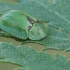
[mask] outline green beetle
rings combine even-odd
[[[38,40],[42,39],[47,36],[48,32],[48,28],[47,25],[46,25],[43,23],[39,21],[38,20],[27,13],[20,10],[12,10],[8,12],[7,12],[1,16],[0,21],[0,28],[9,34],[20,39],[25,39],[23,40],[30,38],[28,39],[34,40]]]

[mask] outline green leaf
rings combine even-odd
[[[48,1],[50,0],[14,0],[18,2],[16,4],[4,3],[0,3],[0,10],[1,8],[0,13],[2,14],[6,12],[7,11],[15,9],[20,10],[22,10],[30,14],[36,18],[41,21],[48,22],[50,23],[47,23],[47,24],[49,28],[49,35],[45,38],[39,41],[30,41],[28,42],[33,42],[47,46],[44,48],[47,49],[51,48],[51,49],[66,50],[64,51],[70,50],[70,0],[53,0],[52,4],[51,2]]]
[[[54,58],[50,55],[48,53],[36,51],[30,47],[20,46],[21,45],[17,46],[16,46],[10,43],[10,44],[2,42],[0,42],[0,59],[1,57],[0,62],[6,62],[16,64],[20,66],[22,66],[16,70],[70,70],[70,63],[69,59],[68,61],[66,57],[58,54],[54,55],[57,57],[55,58]]]
[[[6,12],[11,10],[12,8],[12,10],[15,9],[16,9],[16,8],[15,4],[4,2],[0,2],[0,7],[1,11],[0,9],[0,14],[2,14]]]

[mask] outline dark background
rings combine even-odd
[[[20,67],[18,65],[14,65],[9,63],[0,63],[0,70],[15,70],[15,68]],[[57,53],[64,55],[69,59],[70,58],[69,54],[70,56],[70,52],[66,52],[54,50],[47,50],[45,51],[52,55],[52,57],[56,58],[55,57],[54,54]],[[0,42],[4,42],[13,43],[17,46],[18,45],[22,43],[20,42],[18,42],[13,39],[10,38],[0,37]],[[40,51],[44,46],[32,43],[28,43],[24,45],[29,46],[31,46],[38,51]],[[0,1],[4,1],[8,2],[17,3],[13,0],[0,0]],[[51,1],[53,0],[49,0]]]

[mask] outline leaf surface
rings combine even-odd
[[[47,23],[49,30],[49,35],[45,38],[39,41],[30,41],[28,42],[33,42],[47,46],[44,48],[47,49],[51,48],[51,49],[66,50],[64,51],[70,50],[70,0],[53,0],[52,4],[51,2],[48,1],[50,0],[14,0],[18,2],[17,3],[12,5],[13,4],[4,3],[0,3],[0,10],[1,8],[0,13],[2,14],[7,11],[11,10],[16,9],[22,10],[30,14],[41,21],[46,22],[50,22],[48,23]]]
[[[57,57],[55,58],[54,58],[50,55],[48,53],[36,51],[32,48],[31,47],[19,46],[21,45],[17,46],[16,46],[10,43],[10,44],[2,42],[0,42],[0,62],[6,62],[16,64],[20,66],[22,66],[16,70],[70,70],[70,63],[69,59],[68,61],[66,57],[58,54],[54,55]]]

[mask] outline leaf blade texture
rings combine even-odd
[[[32,48],[30,47],[21,46],[20,44],[20,46],[16,46],[11,43],[9,44],[4,42],[0,42],[0,62],[7,62],[19,65],[21,67],[16,70],[57,70],[55,69],[60,70],[70,70],[70,63],[69,59],[68,61],[66,57],[58,54],[54,55],[57,57],[55,58],[53,58],[50,54],[40,51],[42,52],[36,51]]]

